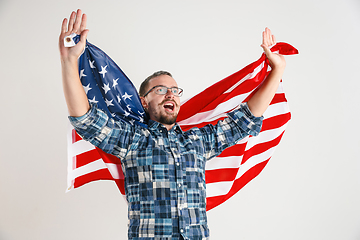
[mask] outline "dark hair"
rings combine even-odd
[[[140,86],[139,93],[140,96],[144,96],[144,94],[145,94],[150,80],[156,77],[163,75],[167,75],[171,77],[172,77],[171,73],[170,73],[166,71],[158,71],[154,73],[148,77],[142,82]]]

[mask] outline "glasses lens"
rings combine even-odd
[[[160,95],[165,95],[167,92],[167,87],[162,86],[158,86],[155,90],[156,93]]]
[[[182,95],[183,91],[181,88],[173,87],[172,88],[168,88],[164,86],[158,86],[156,87],[155,88],[155,93],[159,95],[165,95],[167,93],[168,89],[170,89],[172,93],[176,96],[180,96],[179,97]]]
[[[171,89],[172,93],[176,96],[178,96],[179,89],[174,87],[172,88]]]
[[[182,95],[183,91],[181,88],[174,87],[173,89],[172,87],[172,92],[175,96],[179,96],[180,97]]]

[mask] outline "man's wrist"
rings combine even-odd
[[[271,71],[274,73],[279,74],[283,75],[281,74],[283,74],[285,70],[285,66],[287,65],[284,64],[282,65],[277,65],[273,66]]]
[[[68,67],[72,67],[76,66],[74,67],[78,68],[78,59],[74,57],[69,57],[63,58],[62,56],[61,61],[61,63],[63,67],[68,68]]]

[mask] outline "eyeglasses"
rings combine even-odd
[[[165,86],[159,85],[157,86],[155,86],[152,88],[146,93],[145,93],[143,97],[144,97],[150,93],[154,88],[155,90],[154,92],[159,95],[165,95],[168,91],[168,89],[170,89],[173,95],[179,97],[181,97],[183,93],[183,89],[182,88],[174,87],[169,88]]]

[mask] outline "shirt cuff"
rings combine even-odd
[[[81,135],[80,132],[83,130],[94,131],[102,127],[107,121],[108,120],[108,116],[98,108],[97,104],[93,103],[90,106],[90,110],[82,116],[78,117],[74,117],[70,116],[68,117],[71,123],[77,132]]]
[[[245,103],[241,103],[237,109],[233,111],[228,114],[242,130],[249,134],[249,135],[256,136],[260,133],[264,117],[263,116],[259,117],[255,117],[250,110],[246,102]]]
[[[75,128],[84,124],[85,121],[86,123],[86,119],[90,118],[90,116],[94,115],[94,111],[96,107],[92,105],[94,104],[90,105],[90,110],[89,108],[88,112],[81,116],[77,117],[70,116],[68,117],[70,121],[70,122],[74,127]]]

